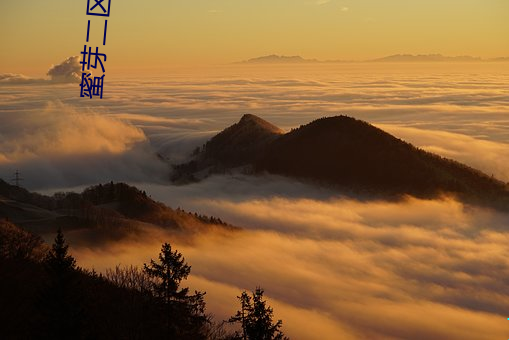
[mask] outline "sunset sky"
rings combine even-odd
[[[112,70],[138,70],[146,68],[170,68],[183,65],[228,63],[268,54],[299,55],[307,58],[328,59],[366,59],[401,53],[421,54],[436,53],[447,55],[470,55],[488,58],[509,56],[509,41],[507,37],[509,30],[509,0],[271,0],[154,0],[150,1],[112,0],[112,8],[108,26],[107,44],[102,51],[108,54],[108,64]],[[71,1],[53,0],[20,0],[0,2],[0,72],[14,72],[38,75],[44,73],[50,65],[79,53],[85,43],[87,20],[92,19],[91,46],[101,46],[103,18],[86,16],[86,0]]]

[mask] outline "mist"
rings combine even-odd
[[[226,184],[230,179],[217,177],[195,185],[202,188],[173,187],[166,190],[167,200],[179,202],[200,212],[216,215],[229,222],[244,227],[241,232],[207,231],[186,236],[158,230],[146,230],[142,237],[101,247],[91,245],[74,247],[72,251],[80,264],[100,271],[119,264],[142,264],[157,255],[162,242],[171,242],[192,266],[190,287],[207,291],[206,298],[208,309],[220,321],[236,313],[235,297],[244,289],[264,288],[276,312],[276,317],[284,319],[284,331],[293,338],[314,339],[318,333],[323,339],[361,339],[365,338],[388,339],[492,339],[506,335],[505,312],[509,297],[508,281],[509,261],[507,250],[509,215],[465,205],[452,198],[422,200],[409,197],[401,202],[370,201],[366,202],[331,196],[327,198],[327,193],[309,191],[302,185],[303,192],[280,189],[292,187],[284,180],[270,179],[272,188],[280,188],[279,194],[268,195],[263,187],[257,191],[257,183],[230,184],[230,192],[213,199],[211,188]],[[301,198],[314,195],[321,198]]]

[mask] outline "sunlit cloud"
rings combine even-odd
[[[489,175],[493,175],[497,178],[504,181],[509,182],[509,149],[509,144],[490,141],[461,134],[442,131],[421,129],[408,127],[384,124],[380,124],[379,127],[386,131],[393,134],[426,150],[448,158],[462,162],[482,171]]]
[[[34,84],[47,85],[57,83],[76,83],[81,81],[81,67],[79,61],[79,56],[70,56],[60,63],[51,66],[47,73],[50,79],[33,78],[22,74],[4,73],[0,73],[0,84]]]
[[[48,102],[46,107],[38,113],[28,116],[18,115],[8,117],[9,121],[0,128],[1,134],[6,137],[0,143],[0,154],[11,162],[15,162],[37,157],[47,157],[67,155],[78,156],[105,152],[115,154],[121,153],[127,150],[134,144],[145,140],[145,135],[140,129],[117,120],[97,114],[80,112],[72,107],[56,102]]]
[[[24,113],[18,111],[2,113],[0,129],[0,176],[8,180],[15,169],[19,169],[25,176],[25,185],[38,188],[52,183],[57,186],[72,186],[108,180],[133,180],[152,179],[157,182],[166,176],[169,171],[168,167],[157,158],[142,130],[119,119],[80,109],[55,101],[49,101],[39,110]]]
[[[48,70],[47,75],[50,76],[52,81],[59,82],[81,82],[81,66],[79,61],[81,57],[77,56],[71,56],[59,64],[53,66]]]
[[[157,253],[159,243],[165,240],[174,243],[192,265],[191,288],[206,290],[209,311],[213,312],[220,321],[235,313],[235,297],[241,290],[261,286],[265,288],[278,318],[283,318],[287,335],[304,339],[313,339],[320,333],[320,338],[333,339],[339,335],[346,339],[409,339],[488,339],[506,336],[507,328],[503,322],[509,294],[505,277],[509,274],[509,261],[506,255],[509,236],[503,227],[509,222],[509,215],[466,206],[452,199],[424,200],[409,198],[403,202],[363,202],[334,198],[325,200],[286,198],[215,200],[195,194],[195,198],[181,197],[179,201],[188,206],[194,204],[203,212],[219,214],[228,220],[246,226],[247,230],[230,234],[200,233],[190,240],[177,235],[149,232],[143,239],[110,245],[106,248],[96,249],[78,247],[73,249],[81,264],[100,270],[121,263],[141,263]],[[167,196],[179,196],[180,188],[167,188]],[[209,183],[200,184],[202,194],[208,192]],[[306,317],[314,322],[301,327]]]

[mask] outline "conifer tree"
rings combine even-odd
[[[182,255],[177,250],[173,251],[169,243],[163,243],[158,261],[151,260],[149,264],[144,264],[144,270],[152,279],[152,288],[154,296],[158,298],[162,305],[166,318],[167,337],[183,339],[187,338],[192,339],[201,339],[203,328],[208,320],[204,313],[205,305],[203,298],[205,293],[195,291],[195,295],[189,295],[189,288],[181,288],[180,285],[182,281],[186,279],[190,273],[191,268],[185,261]]]
[[[42,309],[45,320],[45,327],[42,331],[44,337],[54,339],[78,339],[84,336],[83,324],[84,320],[82,306],[82,292],[76,268],[76,261],[68,252],[68,246],[66,243],[61,229],[58,229],[56,237],[51,249],[48,253],[45,259],[45,265],[48,276],[48,283],[44,288],[41,295],[40,308]]]
[[[62,230],[59,228],[57,231],[57,235],[52,246],[52,248],[48,253],[46,257],[46,264],[48,268],[52,272],[57,275],[63,275],[71,272],[76,269],[76,261],[68,252],[68,246],[65,241]]]
[[[236,338],[244,340],[280,340],[287,339],[280,329],[283,321],[279,320],[273,324],[273,309],[269,306],[267,304],[263,297],[264,292],[261,288],[257,288],[251,297],[245,290],[238,298],[241,304],[241,310],[237,311],[235,315],[228,320],[231,323],[240,323],[242,329],[242,333],[236,333]]]

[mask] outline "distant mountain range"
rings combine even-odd
[[[243,63],[255,64],[274,63],[317,63],[321,61],[314,59],[305,59],[300,56],[281,56],[273,54],[274,55],[268,55],[250,59],[246,61],[240,62]]]
[[[403,54],[396,54],[398,55],[393,55],[371,60],[373,62],[478,62],[484,60],[478,57],[466,56],[456,56],[452,57],[448,56],[444,56],[440,54],[419,55]]]
[[[254,115],[244,115],[239,122],[227,128],[207,142],[195,155],[193,161],[174,167],[173,181],[183,183],[200,180],[211,174],[238,171],[253,175],[266,173],[277,174],[338,189],[340,192],[357,196],[381,198],[393,198],[409,195],[425,198],[439,197],[444,194],[451,194],[467,202],[493,207],[504,210],[509,210],[509,189],[508,185],[475,169],[460,163],[422,150],[387,133],[365,122],[346,116],[327,117],[319,119],[286,133],[270,123]]]
[[[361,62],[416,62],[420,63],[425,62],[509,62],[509,57],[504,57],[484,59],[479,57],[467,56],[444,56],[440,54],[415,55],[409,54],[398,54],[374,59],[358,61],[334,60],[321,61],[317,59],[306,59],[300,56],[282,56],[273,54],[254,58],[239,63],[243,64],[292,64],[307,63],[305,64],[314,63],[338,63]]]

